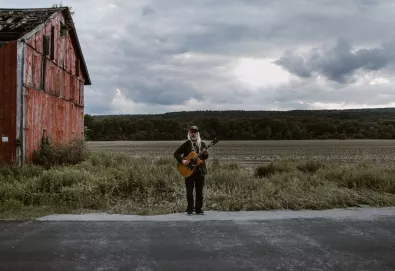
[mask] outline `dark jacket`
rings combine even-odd
[[[187,140],[183,143],[175,150],[174,155],[175,159],[180,163],[182,163],[183,158],[189,155],[189,154],[192,150],[192,142],[189,140]],[[203,162],[197,169],[198,171],[199,169],[202,175],[206,175],[207,173],[207,169],[205,161],[206,160],[207,160],[209,156],[208,154],[206,155],[202,155],[201,158],[203,161]],[[202,149],[206,148],[206,146],[205,142],[202,141],[201,144],[201,148],[200,153],[202,150]]]

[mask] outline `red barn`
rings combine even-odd
[[[66,143],[74,139],[83,138],[84,126],[84,85],[90,85],[91,82],[69,8],[59,8],[27,9],[0,9],[0,163],[15,163],[20,165],[31,161],[33,152],[40,147],[43,138],[48,137],[52,143]]]

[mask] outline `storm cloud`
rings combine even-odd
[[[395,106],[393,91],[395,79],[393,73],[395,38],[390,36],[395,22],[395,2],[391,0],[376,1],[370,0],[283,1],[231,0],[206,0],[186,2],[182,0],[63,0],[63,5],[71,6],[75,13],[73,16],[93,85],[85,88],[85,113],[98,114],[123,114],[158,113],[184,110],[227,109],[282,110],[308,108],[350,108]],[[55,3],[51,0],[18,0],[12,3],[6,0],[0,0],[0,6],[5,8],[50,7]]]
[[[342,83],[348,83],[355,80],[352,75],[361,70],[366,71],[375,71],[386,68],[392,68],[395,63],[394,43],[388,42],[379,47],[354,50],[349,42],[345,40],[338,40],[335,46],[328,50],[315,48],[305,54],[301,54],[293,51],[288,51],[280,58],[273,62],[300,77],[311,77],[316,75],[320,75],[324,76],[330,80]]]

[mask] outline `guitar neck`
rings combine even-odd
[[[211,144],[207,145],[205,149],[208,149],[214,144],[210,143]],[[202,154],[202,152],[200,152],[197,156],[200,158]]]

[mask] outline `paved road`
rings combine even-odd
[[[265,212],[224,214],[208,212],[206,216],[195,216],[189,217],[182,215],[147,217],[125,216],[54,216],[46,217],[39,221],[22,222],[18,221],[0,221],[0,270],[140,270],[205,270],[347,270],[395,270],[395,209],[370,209],[360,211],[354,210],[319,212]]]

